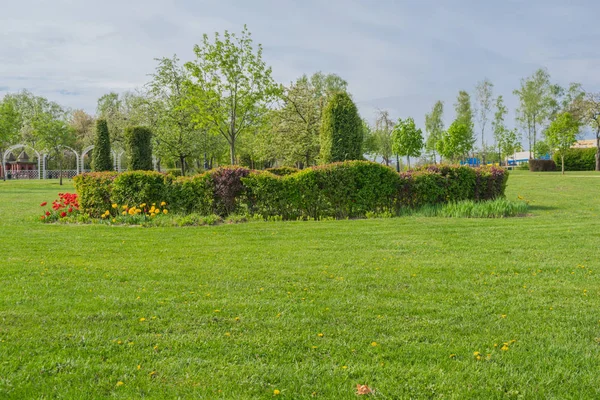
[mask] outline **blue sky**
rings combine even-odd
[[[449,123],[454,117],[453,105],[459,89],[473,93],[477,81],[488,78],[493,82],[495,95],[503,94],[511,111],[508,122],[512,126],[516,101],[512,93],[522,78],[531,74],[539,67],[546,67],[555,83],[581,82],[588,91],[600,91],[600,25],[597,21],[600,3],[595,1],[516,0],[482,1],[303,0],[139,1],[135,0],[79,1],[54,0],[5,2],[0,13],[0,94],[25,88],[70,107],[94,112],[97,98],[106,92],[132,90],[144,84],[155,65],[154,58],[176,54],[183,60],[193,59],[192,46],[200,41],[203,33],[227,30],[239,32],[246,23],[256,42],[263,44],[265,58],[279,82],[288,83],[302,74],[319,71],[336,73],[345,78],[363,116],[373,121],[376,109],[388,109],[393,118],[413,116],[420,127],[424,125],[424,116],[438,99],[445,102],[445,120]]]

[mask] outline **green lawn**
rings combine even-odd
[[[532,217],[507,219],[450,219],[415,217],[369,220],[314,222],[256,222],[208,227],[170,228],[41,224],[39,202],[53,200],[59,191],[73,190],[69,182],[63,189],[55,182],[25,181],[0,182],[0,398],[207,398],[241,399],[272,398],[276,389],[282,398],[354,399],[356,383],[375,388],[376,398],[583,399],[600,398],[600,175],[591,173],[539,174],[517,171],[510,176],[506,197],[530,199]]]

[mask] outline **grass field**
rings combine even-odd
[[[159,398],[251,399],[260,398],[354,398],[356,384],[366,384],[376,391],[375,398],[538,399],[600,399],[600,175],[591,173],[539,174],[517,171],[510,176],[507,197],[514,200],[519,196],[531,201],[531,217],[503,219],[404,218],[321,222],[256,222],[208,227],[170,228],[41,224],[39,202],[53,200],[59,191],[73,190],[69,183],[61,189],[56,182],[23,181],[0,182],[0,399]]]

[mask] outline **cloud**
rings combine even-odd
[[[328,1],[256,0],[251,2],[237,1],[186,0],[167,4],[158,0],[83,2],[38,0],[5,4],[0,19],[3,31],[0,41],[0,90],[19,90],[25,88],[70,107],[95,111],[97,98],[110,91],[120,92],[141,87],[156,66],[154,58],[177,54],[184,61],[193,59],[192,46],[202,40],[202,35],[227,30],[238,32],[247,24],[256,42],[264,45],[264,57],[279,82],[288,83],[304,73],[334,72],[346,79],[363,116],[372,120],[376,109],[388,109],[394,118],[411,116],[423,127],[425,115],[437,100],[444,100],[446,124],[453,120],[453,105],[459,89],[473,92],[477,82],[487,77],[495,84],[495,94],[503,94],[510,111],[509,124],[518,101],[512,94],[521,79],[543,66],[547,67],[554,81],[563,85],[579,80],[590,91],[600,91],[600,58],[595,50],[600,37],[600,29],[595,20],[600,4],[547,0],[484,2],[475,0],[400,2],[392,0],[332,0]]]

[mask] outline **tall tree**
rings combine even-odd
[[[128,169],[132,171],[139,170],[153,170],[152,147],[152,133],[150,129],[146,127],[136,126],[134,127],[126,127],[124,135],[125,148],[128,159]]]
[[[111,150],[110,137],[108,125],[106,119],[98,119],[96,122],[96,133],[94,142],[94,146],[92,154],[92,171],[109,171],[113,170],[113,164],[111,161]]]
[[[169,158],[177,159],[180,163],[182,175],[186,175],[186,158],[199,153],[201,145],[200,130],[209,128],[203,126],[198,127],[195,121],[195,111],[191,102],[190,86],[186,84],[189,78],[189,72],[184,67],[179,65],[179,60],[176,55],[171,58],[165,58],[157,59],[158,64],[150,82],[147,84],[149,108],[156,116],[156,122],[154,122],[154,135],[158,153]]]
[[[83,110],[78,109],[71,112],[69,122],[76,136],[76,142],[75,146],[79,149],[83,149],[84,147],[93,143],[94,141],[94,133],[95,119],[90,115]]]
[[[375,161],[377,154],[378,150],[377,141],[372,128],[367,120],[363,118],[363,154],[370,155],[373,159]]]
[[[222,38],[217,32],[213,42],[204,34],[202,45],[195,45],[196,62],[185,63],[193,78],[190,87],[192,91],[191,103],[198,107],[197,122],[203,125],[207,125],[225,137],[230,147],[230,164],[236,164],[236,143],[240,136],[260,125],[268,110],[267,104],[280,93],[280,88],[273,80],[271,70],[262,59],[262,46],[258,45],[255,51],[250,33],[245,26],[240,36],[225,31]]]
[[[6,148],[12,144],[15,144],[20,132],[22,122],[22,118],[17,108],[16,103],[13,98],[6,96],[0,103],[0,160],[2,160],[2,156]],[[0,169],[5,180],[5,165],[1,165]]]
[[[286,165],[292,165],[307,166],[314,165],[320,150],[319,133],[321,119],[320,100],[316,89],[305,75],[283,90],[282,96],[282,107],[272,113],[272,123],[275,135],[276,156]]]
[[[446,158],[455,161],[466,158],[473,149],[473,146],[475,141],[471,129],[457,118],[450,126],[447,131],[445,131],[437,147],[439,154]]]
[[[474,128],[473,117],[473,113],[470,96],[468,92],[460,90],[455,105],[456,119],[457,125],[464,125],[466,129],[465,135],[466,134],[470,135],[472,144],[476,143],[475,142]]]
[[[39,99],[38,106],[32,124],[33,128],[33,132],[40,145],[45,147],[49,154],[57,160],[59,168],[59,184],[63,184],[62,176],[65,146],[71,146],[76,139],[74,130],[69,123],[69,114],[59,104],[43,99]]]
[[[584,101],[584,109],[585,115],[583,122],[589,126],[595,134],[596,148],[596,165],[595,167],[596,171],[600,171],[600,91],[595,93],[586,93]]]
[[[536,144],[538,132],[544,126],[551,114],[554,98],[553,86],[550,83],[550,74],[544,69],[539,69],[531,76],[521,80],[521,87],[513,92],[519,97],[519,106],[517,110],[517,121],[526,132],[529,144],[530,158],[533,156],[533,150]]]
[[[489,120],[489,115],[493,105],[493,84],[489,79],[485,79],[476,85],[476,101],[475,112],[478,124],[481,134],[481,151],[483,163],[485,163],[485,150],[486,146],[485,141],[485,132],[486,126]]]
[[[409,169],[410,167],[410,157],[420,157],[424,144],[424,138],[421,129],[417,128],[413,119],[414,118],[408,118],[404,120],[400,119],[399,118],[393,130],[393,149],[394,153],[400,156],[406,156]]]
[[[111,143],[122,146],[124,130],[128,126],[127,116],[125,110],[125,105],[122,96],[115,92],[111,92],[102,96],[98,99],[96,112],[98,117],[106,120],[107,122],[109,131],[111,135]]]
[[[564,160],[565,152],[576,142],[580,129],[580,122],[568,112],[563,112],[554,119],[546,131],[546,136],[550,147],[555,149],[561,158],[561,167],[562,173],[564,176]]]
[[[344,92],[337,92],[328,103],[323,113],[320,134],[320,162],[325,163],[349,160],[359,160],[363,158],[362,152],[363,144],[363,123],[358,113],[357,107],[348,94]]]
[[[374,129],[373,133],[376,151],[377,155],[381,156],[386,165],[389,166],[393,155],[393,133],[394,123],[390,117],[388,110],[378,110]]]
[[[502,152],[501,148],[500,143],[507,131],[507,128],[505,124],[505,117],[508,112],[508,110],[504,103],[502,94],[496,98],[495,107],[494,119],[492,122],[493,135],[495,144],[495,147],[500,155],[500,159],[502,159]]]
[[[434,163],[437,163],[436,158],[437,143],[441,138],[444,132],[443,113],[443,102],[437,101],[433,107],[432,111],[425,116],[425,129],[428,135],[426,142],[426,150],[432,154]]]

